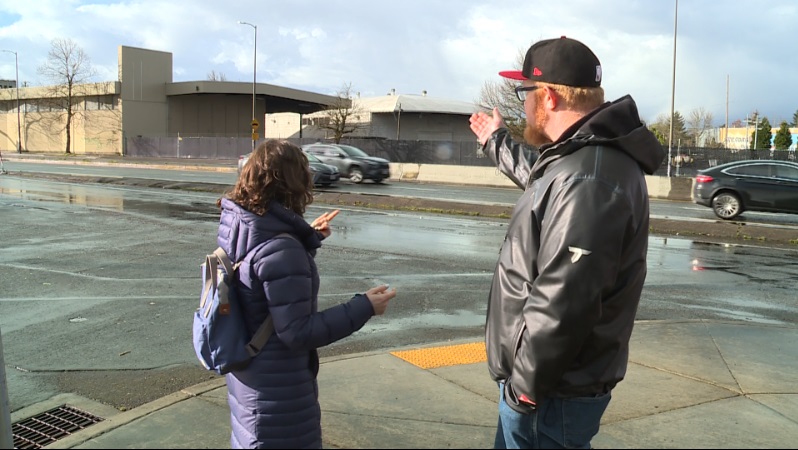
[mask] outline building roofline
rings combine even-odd
[[[252,94],[252,83],[204,80],[200,81],[189,81],[166,83],[166,96],[205,94]],[[328,105],[338,102],[338,97],[310,92],[264,83],[256,83],[255,88],[256,95],[263,95],[290,99],[298,101]]]

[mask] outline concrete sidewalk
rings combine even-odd
[[[613,398],[593,447],[601,448],[794,448],[798,438],[798,328],[715,321],[645,321],[636,323],[627,378],[613,391]],[[491,448],[497,419],[498,390],[488,375],[482,342],[468,341],[323,359],[319,378],[324,442],[325,448]],[[228,448],[230,428],[224,381],[220,378],[116,415],[54,443],[46,448]]]

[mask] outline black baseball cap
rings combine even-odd
[[[559,38],[538,41],[530,47],[526,54],[522,71],[503,71],[498,73],[503,77],[516,80],[529,80],[576,87],[599,87],[601,83],[602,73],[600,62],[594,53],[585,45],[579,41],[563,36]]]

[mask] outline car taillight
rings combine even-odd
[[[708,175],[697,175],[695,178],[696,183],[708,183],[714,181],[713,177],[712,177]]]

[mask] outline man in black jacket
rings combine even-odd
[[[665,153],[653,134],[641,123],[634,100],[628,96],[605,103],[600,62],[593,52],[579,41],[564,37],[536,42],[527,52],[522,71],[502,71],[499,75],[522,82],[515,90],[524,105],[527,123],[523,137],[540,151],[536,158],[512,140],[497,109],[473,114],[469,121],[478,141],[503,173],[525,191],[515,206],[496,267],[489,296],[486,326],[486,344],[490,376],[499,383],[501,394],[495,448],[589,448],[616,384],[623,379],[627,368],[629,342],[645,277],[649,222],[649,205],[645,174],[652,174],[661,164]]]

